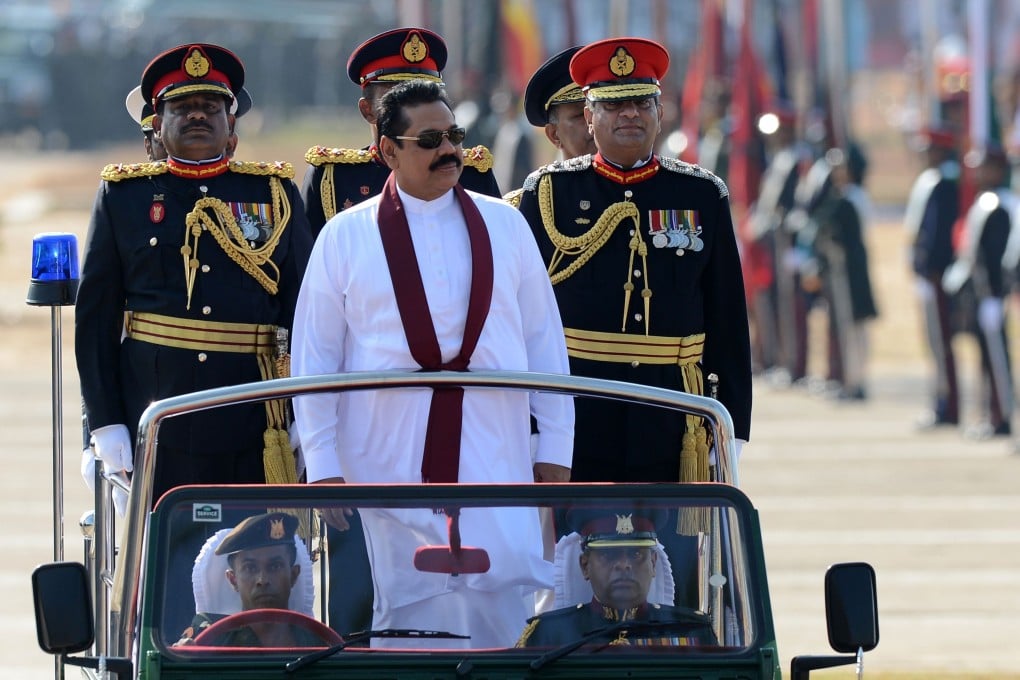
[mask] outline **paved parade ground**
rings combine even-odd
[[[881,319],[871,327],[873,352],[867,402],[837,402],[808,390],[756,385],[752,439],[740,464],[741,483],[761,512],[779,646],[785,670],[792,655],[828,653],[822,592],[825,567],[836,561],[869,561],[877,570],[881,643],[866,659],[866,671],[940,671],[953,678],[980,672],[999,677],[1020,677],[1016,647],[1020,601],[1020,459],[1007,439],[971,443],[954,430],[919,434],[913,426],[928,391],[920,327],[906,266],[905,247],[897,206],[883,207],[868,236]],[[8,678],[44,678],[53,676],[53,661],[37,648],[31,605],[30,574],[35,565],[52,559],[51,310],[25,306],[32,236],[43,231],[71,231],[83,239],[99,169],[104,162],[141,158],[140,144],[112,157],[108,153],[21,156],[0,150],[0,424],[5,472],[0,479],[0,519],[4,544],[0,570],[0,652]],[[73,357],[73,308],[62,309],[65,548],[66,559],[82,559],[77,519],[91,505],[78,472],[80,444],[80,401]],[[977,356],[964,339],[960,339],[962,380],[971,395]],[[853,677],[851,668],[821,676]]]

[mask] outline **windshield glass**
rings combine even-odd
[[[198,661],[222,654],[281,654],[292,658],[345,641],[342,654],[455,650],[538,656],[577,641],[573,657],[609,651],[615,654],[731,654],[755,643],[758,603],[751,601],[755,567],[749,563],[746,541],[754,515],[740,491],[721,485],[577,485],[367,487],[356,485],[285,487],[180,488],[161,500],[152,520],[142,618],[159,622],[152,643],[180,660]]]

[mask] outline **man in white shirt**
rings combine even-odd
[[[384,96],[378,112],[381,153],[393,171],[380,195],[340,213],[328,222],[317,240],[300,293],[294,326],[292,369],[294,375],[376,370],[448,370],[491,369],[568,373],[568,363],[562,325],[546,270],[531,232],[520,213],[502,201],[467,192],[459,186],[464,130],[458,127],[441,86],[421,79],[399,84]],[[569,396],[512,391],[446,389],[369,391],[304,396],[295,400],[296,417],[310,483],[497,482],[568,482],[573,442],[573,404]],[[458,646],[513,646],[523,621],[532,614],[524,604],[530,592],[551,586],[551,564],[543,560],[538,513],[532,509],[464,510],[459,518],[463,543],[488,550],[492,566],[486,573],[455,576],[417,572],[412,564],[415,547],[448,542],[446,519],[430,510],[395,512],[361,510],[375,583],[373,628],[440,628],[472,639],[443,641]],[[536,418],[540,435],[531,455],[529,415]],[[412,640],[395,640],[395,646],[411,646]]]

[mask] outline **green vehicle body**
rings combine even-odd
[[[567,392],[584,396],[637,399],[661,407],[705,415],[719,445],[711,482],[692,484],[325,485],[180,487],[165,495],[150,513],[147,493],[132,490],[117,576],[113,581],[114,605],[97,621],[89,595],[96,582],[82,565],[64,563],[40,568],[33,577],[40,645],[45,651],[60,655],[64,665],[80,665],[86,677],[138,678],[148,680],[327,678],[492,680],[634,678],[698,678],[706,680],[762,680],[782,678],[759,517],[750,499],[730,482],[732,431],[727,412],[714,399],[589,379],[492,372],[470,376],[479,385]],[[637,502],[682,513],[697,510],[702,518],[694,573],[699,574],[699,609],[711,617],[720,645],[614,648],[607,639],[547,661],[542,656],[559,650],[516,648],[400,650],[348,647],[291,672],[286,666],[311,650],[174,648],[178,631],[164,630],[165,612],[177,595],[169,592],[169,571],[181,514],[213,508],[281,508],[315,522],[312,510],[335,507],[422,512],[439,508],[533,508],[552,513],[579,506],[618,507]],[[400,386],[466,381],[464,374],[331,376],[313,379],[290,379],[204,392],[153,404],[143,417],[139,437],[141,457],[135,479],[144,479],[154,470],[156,434],[160,420],[198,408],[333,389],[368,389],[382,382]],[[791,675],[796,680],[806,678],[810,669],[857,662],[879,641],[873,570],[865,563],[833,566],[825,581],[830,643],[841,656],[797,657]],[[327,571],[319,561],[314,570],[320,583]],[[95,627],[106,632],[104,643],[95,642]]]

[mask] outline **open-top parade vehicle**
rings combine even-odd
[[[85,563],[61,562],[40,566],[32,576],[39,645],[67,665],[81,666],[86,677],[148,678],[490,678],[781,678],[758,513],[749,498],[734,484],[732,423],[726,410],[714,399],[643,386],[568,376],[501,372],[453,373],[398,373],[387,372],[282,379],[196,393],[152,403],[141,419],[134,481],[114,569],[112,512],[105,483],[100,493],[92,555]],[[322,391],[446,386],[455,384],[474,389],[518,389],[576,394],[577,398],[620,399],[702,416],[716,441],[709,482],[688,484],[322,485],[181,486],[160,498],[153,509],[147,481],[154,470],[159,423],[167,418],[232,403],[278,399]],[[514,591],[540,611],[581,609],[592,601],[592,590],[580,573],[576,534],[564,530],[539,534],[547,559],[529,568],[529,580],[506,580],[504,565],[518,553],[485,519],[508,514],[526,522],[569,516],[570,512],[619,513],[622,507],[658,517],[655,577],[648,591],[648,604],[666,607],[670,615],[653,620],[625,619],[590,627],[566,644],[473,646],[469,630],[416,629],[332,630],[324,606],[328,589],[351,587],[326,565],[321,516],[356,507],[366,524],[366,540],[386,543],[388,574],[372,574],[376,607],[409,599],[422,582],[447,590]],[[295,516],[300,573],[287,609],[242,609],[223,575],[225,561],[205,563],[215,541],[242,519],[269,512]],[[791,677],[805,679],[811,669],[855,663],[879,641],[874,577],[869,564],[834,564],[824,578],[829,641],[840,655],[795,657]],[[243,647],[231,633],[273,625],[300,629],[300,646]],[[194,614],[212,610],[217,621],[183,645],[182,634]],[[398,526],[418,539],[386,542],[385,526]],[[211,540],[197,555],[193,549],[196,533]],[[617,532],[630,524],[630,516],[618,514]],[[520,620],[521,640],[528,640],[528,621]]]

